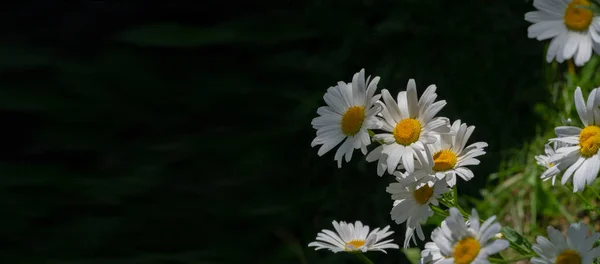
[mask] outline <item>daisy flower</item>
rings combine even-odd
[[[559,169],[566,168],[561,180],[563,186],[573,175],[573,182],[574,192],[583,190],[587,184],[591,184],[596,178],[600,169],[600,156],[598,152],[600,145],[600,114],[600,110],[597,103],[600,102],[600,93],[597,92],[598,88],[591,91],[586,104],[582,95],[581,89],[577,87],[574,95],[575,105],[579,116],[584,126],[584,129],[578,127],[570,126],[560,126],[555,128],[555,132],[558,137],[549,140],[556,141],[572,145],[563,147],[557,149],[555,154],[548,159],[548,162],[556,165]],[[545,174],[552,169],[552,167],[545,172]],[[541,177],[549,177],[546,174]]]
[[[525,13],[525,20],[534,24],[528,28],[528,37],[543,40],[552,38],[551,42],[546,55],[547,62],[551,62],[555,57],[558,62],[573,58],[576,65],[581,66],[585,64],[591,58],[592,50],[599,51],[600,36],[598,32],[600,29],[600,18],[593,13],[589,8],[591,4],[589,0],[534,0],[534,7],[539,10]]]
[[[563,147],[571,146],[571,144],[567,144],[562,142],[555,141],[545,145],[545,155],[538,155],[534,156],[535,159],[538,165],[547,168],[541,176],[541,178],[545,181],[552,178],[552,185],[554,185],[558,174],[565,169],[565,163],[557,165],[551,162],[550,163],[550,158],[556,154],[556,150]],[[568,125],[572,122],[570,118],[566,119],[562,118],[562,125]]]
[[[473,172],[464,166],[477,165],[481,162],[475,158],[485,154],[484,148],[488,146],[486,142],[478,142],[465,146],[468,140],[476,127],[468,125],[458,120],[452,124],[451,133],[439,135],[436,142],[427,146],[427,151],[425,156],[417,156],[419,163],[417,162],[415,172],[411,175],[416,178],[421,178],[425,175],[432,175],[439,179],[444,179],[451,188],[456,184],[456,174],[467,182],[474,177]]]
[[[335,86],[329,88],[323,97],[327,105],[316,109],[319,116],[313,119],[311,123],[314,129],[317,129],[316,138],[312,141],[311,146],[321,145],[318,151],[318,155],[322,156],[343,141],[343,142],[337,150],[334,158],[337,162],[340,168],[342,164],[342,158],[345,157],[346,162],[349,162],[355,149],[361,149],[363,155],[367,153],[367,147],[371,142],[367,129],[380,127],[380,123],[376,117],[381,108],[374,104],[382,95],[374,95],[380,78],[376,77],[370,80],[370,75],[365,82],[364,68],[354,75],[352,82],[347,84],[341,81]]]
[[[479,218],[476,210],[474,208],[467,224],[457,208],[452,207],[450,210],[450,215],[441,223],[441,227],[436,228],[432,233],[431,237],[434,242],[429,242],[425,245],[425,249],[421,253],[421,263],[435,263],[480,264],[489,263],[488,256],[495,254],[509,247],[509,241],[502,239],[495,239],[495,235],[500,232],[501,226],[495,222],[495,216],[490,217],[480,225]]]
[[[540,256],[531,258],[531,264],[577,263],[586,264],[592,264],[594,259],[600,257],[600,247],[593,248],[594,243],[600,238],[600,234],[592,231],[588,237],[588,228],[582,223],[575,223],[570,225],[566,239],[561,232],[551,227],[547,227],[548,239],[539,235],[536,240],[537,244],[532,245],[532,249]]]
[[[356,221],[354,224],[350,223],[333,221],[332,223],[336,232],[330,230],[324,229],[318,234],[315,242],[312,242],[307,246],[312,247],[316,247],[315,250],[324,249],[328,249],[335,253],[342,251],[353,252],[359,251],[363,252],[370,251],[381,251],[385,253],[387,252],[383,249],[399,249],[398,245],[392,243],[392,239],[380,241],[394,233],[393,231],[388,231],[391,226],[387,226],[381,230],[377,228],[369,232],[369,226],[363,225],[360,221]]]
[[[413,236],[415,232],[421,241],[425,239],[421,225],[434,213],[430,205],[438,206],[438,198],[449,190],[444,181],[436,181],[431,185],[426,181],[417,181],[408,177],[396,177],[397,182],[390,184],[385,190],[391,194],[391,198],[394,200],[393,207],[390,213],[392,219],[398,224],[406,222],[406,231],[405,235],[404,248],[408,248],[411,240],[416,244],[416,240]]]
[[[552,179],[552,185],[554,185],[557,176],[561,171],[565,169],[564,164],[561,164],[561,166],[555,166],[555,164],[549,161],[551,157],[555,155],[557,149],[566,146],[571,146],[560,142],[555,141],[545,145],[545,155],[538,155],[534,156],[535,159],[538,165],[543,167],[546,169],[541,177],[544,181]]]
[[[380,118],[382,121],[382,129],[385,133],[375,134],[373,140],[383,141],[383,145],[369,153],[367,157],[367,161],[373,161],[379,159],[384,159],[382,166],[385,166],[389,174],[393,174],[400,162],[408,172],[414,171],[414,158],[415,152],[423,151],[425,145],[434,143],[436,139],[435,135],[442,133],[448,133],[450,129],[449,119],[435,116],[446,104],[445,100],[434,102],[437,96],[435,85],[430,85],[421,96],[418,100],[416,86],[414,79],[410,79],[407,85],[407,90],[398,94],[396,102],[387,89],[382,89],[382,96],[383,102],[378,102],[383,109],[380,114]],[[380,176],[384,173],[378,169],[378,173]]]

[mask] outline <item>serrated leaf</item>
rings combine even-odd
[[[418,264],[421,258],[420,253],[421,252],[419,248],[409,248],[407,249],[402,249],[402,251],[406,256],[407,259],[413,264]]]

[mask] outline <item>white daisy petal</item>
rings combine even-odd
[[[580,134],[581,130],[581,128],[570,126],[560,126],[555,128],[555,133],[556,133],[558,137],[575,136]],[[585,114],[586,113],[582,114],[585,115]]]
[[[532,23],[555,20],[560,20],[563,18],[557,15],[541,11],[533,11],[525,14],[525,20]]]
[[[592,40],[590,36],[580,36],[580,40],[577,54],[576,55],[574,61],[575,65],[579,66],[583,66],[584,64],[590,60],[592,53]]]
[[[563,50],[563,55],[562,55],[565,59],[569,59],[573,57],[578,48],[579,42],[579,34],[578,34],[574,32],[568,32],[568,37]]]
[[[564,15],[564,10],[566,6],[564,2],[548,0],[534,0],[534,1],[533,5],[539,10],[541,10],[548,13],[557,15],[561,16]]]
[[[528,28],[528,38],[535,38],[539,40],[543,40],[555,37],[564,32],[563,27],[563,22],[559,20],[554,20],[550,21],[544,21],[534,24]]]

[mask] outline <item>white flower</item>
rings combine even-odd
[[[577,263],[584,264],[592,264],[593,260],[600,256],[600,247],[592,248],[594,244],[600,237],[600,233],[592,232],[588,237],[588,228],[582,223],[575,223],[570,225],[566,239],[559,231],[549,226],[547,229],[549,240],[546,237],[538,236],[536,240],[537,244],[532,245],[532,249],[540,256],[531,258],[531,264]]]
[[[343,141],[345,142],[337,149],[334,159],[337,161],[339,168],[342,164],[342,159],[345,155],[346,162],[349,162],[355,149],[361,149],[363,155],[367,153],[367,147],[371,142],[367,129],[380,128],[380,121],[375,117],[382,109],[374,104],[382,95],[374,95],[380,78],[376,77],[370,82],[370,75],[365,83],[364,68],[361,71],[355,74],[351,83],[347,84],[341,81],[335,86],[329,88],[323,97],[327,105],[317,109],[317,112],[320,116],[313,119],[311,123],[313,128],[317,129],[316,138],[312,141],[311,146],[322,145],[318,151],[318,155],[322,156]]]
[[[312,242],[307,246],[312,247],[316,247],[315,250],[324,249],[328,249],[335,253],[342,251],[352,252],[357,251],[365,252],[368,251],[381,251],[385,253],[387,252],[383,249],[399,249],[398,245],[392,243],[392,239],[380,241],[394,233],[393,231],[388,231],[391,226],[387,226],[381,230],[377,228],[369,232],[369,227],[358,221],[353,224],[342,221],[339,223],[334,221],[332,222],[336,232],[330,230],[324,229],[318,234],[315,242]]]
[[[438,206],[438,199],[443,194],[447,192],[448,188],[445,181],[437,181],[431,185],[427,180],[419,182],[415,179],[400,177],[396,177],[397,182],[391,183],[385,190],[391,194],[391,198],[394,200],[393,207],[390,213],[392,219],[398,224],[406,222],[406,231],[404,244],[404,248],[408,248],[411,240],[416,244],[416,239],[413,237],[415,230],[420,240],[426,239],[421,228],[421,223],[425,223],[429,217],[433,215],[433,211],[430,207],[430,205]],[[430,177],[434,180],[436,178]]]
[[[417,156],[419,163],[416,164],[415,172],[409,174],[416,178],[422,178],[428,175],[434,176],[438,179],[444,179],[451,188],[456,184],[456,174],[466,181],[468,181],[474,177],[473,172],[464,166],[477,165],[481,162],[475,158],[485,154],[484,148],[488,146],[486,142],[477,142],[467,146],[465,145],[476,127],[468,125],[458,120],[452,124],[451,133],[439,135],[436,142],[427,146],[426,155],[422,156]]]
[[[528,37],[542,40],[553,38],[547,51],[546,60],[550,63],[555,57],[558,62],[573,58],[576,65],[581,66],[585,64],[591,57],[593,48],[597,54],[600,50],[600,36],[598,32],[600,29],[600,18],[595,16],[593,12],[585,7],[590,7],[590,1],[586,0],[534,0],[534,7],[539,10],[525,13],[525,20],[535,23],[528,28]]]
[[[421,263],[432,263],[445,264],[454,263],[467,264],[471,263],[476,264],[489,264],[488,256],[495,254],[505,249],[509,246],[509,241],[502,239],[495,239],[495,235],[500,232],[501,226],[495,222],[495,216],[489,217],[480,227],[479,216],[474,208],[467,224],[463,217],[457,209],[453,207],[449,209],[450,215],[441,223],[441,227],[436,228],[432,233],[431,237],[434,242],[428,242],[421,254]]]
[[[550,158],[556,154],[556,150],[560,148],[565,147],[572,146],[572,144],[568,144],[563,142],[555,141],[545,145],[545,155],[538,155],[534,156],[537,164],[547,169],[544,172],[541,176],[542,180],[552,179],[552,185],[554,185],[558,174],[566,169],[566,163],[558,164],[558,166],[550,161]],[[566,119],[561,117],[562,125],[568,125],[572,122],[570,118]]]
[[[446,104],[445,100],[434,102],[437,96],[435,92],[436,86],[431,84],[421,96],[419,100],[417,96],[415,80],[410,79],[407,85],[407,90],[399,93],[396,102],[392,97],[387,89],[382,89],[382,99],[384,103],[380,101],[378,103],[382,105],[383,109],[380,114],[380,118],[383,122],[382,133],[377,134],[372,138],[375,140],[383,141],[383,144],[372,151],[367,157],[367,161],[381,160],[378,166],[378,175],[381,176],[384,172],[379,167],[386,168],[389,174],[393,174],[400,162],[408,172],[414,171],[414,156],[416,152],[423,151],[426,144],[433,144],[436,140],[436,135],[440,133],[448,133],[450,129],[449,119],[435,116]]]
[[[551,147],[551,143],[545,145],[545,155],[538,155],[534,156],[535,159],[538,165],[547,168],[547,169],[555,165],[550,162],[549,161],[549,157],[553,156],[555,154],[557,142],[553,142],[554,144],[553,143]]]
[[[556,150],[562,147],[571,146],[570,144],[566,144],[562,142],[555,141],[545,145],[545,155],[538,155],[534,156],[535,160],[536,160],[537,164],[547,169],[541,177],[544,181],[552,178],[552,185],[554,185],[556,178],[560,171],[565,169],[564,164],[560,166],[555,166],[555,164],[549,161],[550,157],[554,156],[556,154]]]
[[[585,189],[586,184],[591,184],[596,178],[600,169],[600,155],[598,152],[600,146],[600,110],[597,103],[600,102],[600,93],[597,92],[597,88],[591,91],[586,104],[582,95],[581,89],[578,86],[574,95],[575,105],[579,116],[585,127],[581,128],[572,126],[560,126],[555,128],[555,132],[558,137],[549,140],[556,141],[572,145],[563,147],[557,149],[555,154],[548,159],[548,162],[556,165],[557,169],[561,170],[567,168],[562,177],[561,182],[564,185],[573,175],[573,180],[574,192]],[[557,170],[551,167],[542,174],[542,178],[546,178]]]

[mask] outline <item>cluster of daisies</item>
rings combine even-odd
[[[405,91],[399,92],[395,98],[384,88],[380,94],[375,94],[380,77],[365,78],[364,69],[354,75],[350,83],[340,82],[335,86],[329,88],[323,98],[327,105],[316,110],[319,115],[311,123],[318,133],[312,143],[313,147],[321,144],[318,154],[323,155],[338,146],[334,158],[340,168],[344,158],[347,163],[358,148],[370,163],[377,161],[377,174],[381,176],[386,173],[395,176],[396,181],[390,184],[386,189],[393,201],[390,218],[399,224],[406,223],[405,248],[409,247],[411,239],[416,244],[416,238],[426,239],[421,226],[434,212],[431,206],[438,206],[438,199],[455,185],[458,177],[466,181],[473,179],[473,173],[466,166],[480,164],[477,158],[485,153],[486,142],[467,143],[475,128],[458,120],[452,123],[445,117],[435,117],[446,104],[443,100],[437,102],[436,85],[430,85],[419,98],[414,80],[409,80]],[[449,218],[444,221],[440,230],[432,234],[433,243],[428,243],[423,259],[435,262],[444,259],[456,259],[457,263],[469,263],[483,259],[508,247],[508,241],[494,237],[500,232],[500,227],[493,218],[480,227],[478,215],[474,210],[469,223],[464,222],[463,216],[455,209],[451,209]],[[387,226],[382,230],[376,229],[369,232],[369,227],[358,221],[353,224],[333,221],[335,231],[325,230],[318,234],[317,241],[310,244],[318,249],[327,248],[334,252],[345,251],[366,251],[373,250],[384,251],[390,248],[400,248],[390,240],[383,240],[392,234]],[[367,148],[373,141],[380,144],[369,152]]]
[[[318,116],[311,121],[317,135],[310,145],[319,147],[317,155],[321,156],[335,149],[334,159],[339,167],[350,160],[358,148],[368,162],[377,162],[377,175],[389,174],[396,178],[386,189],[393,202],[390,214],[392,220],[398,224],[406,223],[404,248],[426,239],[421,226],[431,216],[441,203],[449,207],[447,218],[431,234],[431,242],[427,242],[421,254],[421,263],[490,263],[491,257],[509,247],[510,243],[502,238],[500,225],[493,216],[483,222],[474,208],[470,215],[448,204],[448,193],[453,189],[459,178],[467,182],[475,176],[467,166],[479,164],[478,157],[485,154],[486,142],[467,144],[475,128],[457,120],[452,122],[447,118],[437,116],[447,102],[443,100],[437,100],[436,85],[429,85],[419,97],[414,79],[409,80],[406,89],[394,96],[385,88],[377,95],[378,77],[365,77],[364,69],[354,75],[350,83],[341,81],[329,88],[323,97],[326,105],[317,109]],[[600,171],[600,91],[593,89],[585,102],[580,87],[575,90],[575,105],[584,128],[569,126],[570,120],[555,129],[557,136],[546,145],[546,155],[535,156],[537,163],[547,168],[541,176],[544,180],[552,179],[552,185],[562,173],[562,185],[573,179],[573,192],[582,190],[594,181]],[[539,40],[552,39],[547,52],[547,62],[573,60],[575,65],[582,66],[591,58],[593,51],[600,53],[600,19],[593,11],[594,5],[587,0],[534,0],[534,5],[538,10],[525,14],[525,20],[534,23],[528,30],[528,36]],[[538,255],[530,259],[532,263],[590,263],[600,256],[600,247],[593,248],[594,243],[600,238],[600,233],[589,232],[583,222],[570,225],[566,238],[554,228],[548,227],[548,238],[539,236],[531,249]],[[333,221],[334,231],[324,229],[309,246],[339,252],[383,251],[400,247],[387,237],[394,233],[389,226],[372,230],[360,222],[350,223]],[[376,147],[368,148],[374,142]]]
[[[457,120],[452,123],[445,117],[435,117],[446,104],[443,100],[437,102],[436,85],[431,85],[418,97],[415,80],[409,80],[406,90],[399,92],[395,99],[386,88],[376,95],[379,78],[365,77],[364,69],[354,75],[350,83],[340,82],[335,86],[329,88],[323,97],[327,105],[317,109],[318,116],[311,123],[318,133],[311,146],[319,146],[318,155],[322,156],[337,147],[334,158],[340,168],[344,160],[349,163],[355,150],[359,148],[369,162],[377,162],[377,174],[381,176],[386,173],[395,176],[395,181],[386,188],[392,199],[391,219],[398,224],[406,223],[404,247],[409,247],[411,241],[417,243],[416,238],[426,239],[421,226],[434,213],[432,206],[438,206],[440,198],[454,187],[458,178],[468,181],[473,178],[473,173],[466,166],[480,164],[477,158],[485,153],[486,142],[467,143],[475,128]],[[432,242],[428,242],[421,254],[421,263],[489,263],[487,258],[509,247],[509,241],[500,238],[501,228],[493,216],[482,223],[474,209],[467,221],[457,208],[451,207],[449,215],[431,235]],[[568,168],[563,178],[565,182],[574,171],[576,187],[582,180],[584,184],[590,180],[589,171],[600,171],[600,158],[597,154],[600,144],[600,127],[593,125],[600,122],[600,110],[595,97],[600,95],[593,90],[586,105],[578,88],[575,95],[578,112],[587,128],[582,129],[568,126],[557,128],[558,138],[552,140],[553,146],[547,145],[548,156],[537,156],[538,161],[549,167],[542,177],[555,178],[561,168]],[[309,246],[339,252],[353,252],[382,251],[400,248],[392,239],[385,239],[394,233],[389,226],[372,230],[360,222],[350,223],[333,221],[334,231],[324,229]],[[551,242],[540,236],[533,249],[540,257],[531,258],[533,263],[552,263],[559,260],[570,261],[596,258],[600,250],[592,249],[594,233],[587,239],[585,235],[572,238],[557,237],[554,229],[548,229]],[[581,224],[573,224],[571,233],[579,234],[585,227]],[[373,142],[379,145],[370,151],[366,148]]]
[[[321,145],[318,154],[323,155],[338,145],[334,158],[340,168],[344,157],[348,163],[356,149],[360,149],[368,162],[377,162],[377,172],[379,176],[387,173],[396,177],[396,181],[388,186],[387,191],[394,201],[390,216],[397,224],[406,223],[406,238],[404,246],[408,247],[411,237],[416,244],[414,233],[422,240],[425,238],[421,226],[433,213],[430,205],[438,205],[438,199],[455,185],[458,177],[467,181],[473,178],[473,172],[464,166],[480,164],[476,157],[485,154],[486,143],[480,142],[467,145],[468,140],[474,130],[474,126],[470,126],[458,120],[450,124],[448,118],[435,116],[446,104],[445,100],[437,101],[436,86],[431,84],[419,98],[414,80],[409,80],[406,90],[398,93],[394,98],[386,88],[379,94],[375,95],[379,77],[365,79],[364,69],[354,75],[351,83],[339,82],[337,86],[329,88],[323,98],[328,105],[317,109],[318,116],[311,123],[318,133],[311,145]],[[381,144],[368,153],[367,147],[373,142]]]

